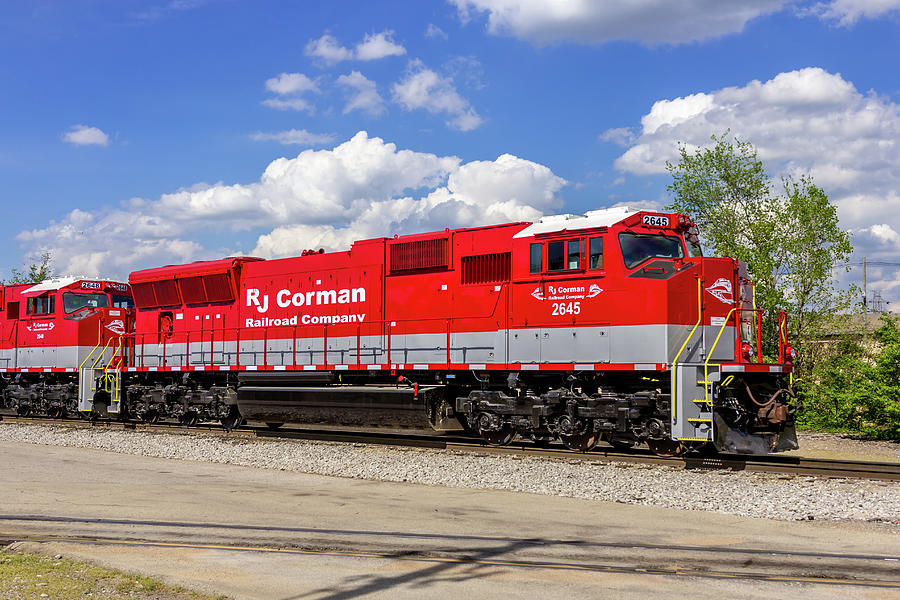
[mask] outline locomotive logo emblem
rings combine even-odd
[[[51,331],[55,328],[55,323],[51,322],[35,322],[27,324],[26,327],[27,330],[32,332],[45,331]]]
[[[116,319],[107,324],[106,328],[118,335],[125,335],[125,328],[123,320]]]
[[[725,278],[719,278],[709,287],[705,290],[722,302],[729,305],[734,303],[733,290],[731,281]]]
[[[549,300],[564,300],[594,298],[604,291],[596,284],[591,284],[587,289],[583,286],[565,286],[547,285],[547,291],[549,298],[545,296],[544,292],[540,286],[535,288],[530,295],[540,301]]]

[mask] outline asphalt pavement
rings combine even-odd
[[[900,537],[895,528],[865,523],[788,522],[500,491],[459,489],[347,479],[247,467],[136,456],[86,449],[0,443],[0,541],[28,541],[19,547],[94,561],[100,564],[160,577],[165,581],[232,598],[445,598],[449,596],[523,598],[645,598],[649,595],[766,598],[900,598]]]

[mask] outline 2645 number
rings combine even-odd
[[[644,215],[642,220],[643,224],[651,226],[660,227],[669,227],[669,219],[667,216],[653,215]]]
[[[556,316],[571,315],[577,315],[581,313],[581,302],[563,302],[561,303],[553,303],[553,310],[552,315]]]

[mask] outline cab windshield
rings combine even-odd
[[[108,295],[101,293],[77,293],[67,292],[63,294],[64,312],[68,314],[85,307],[109,307]]]
[[[651,258],[680,258],[684,256],[684,251],[681,240],[677,237],[661,235],[626,233],[620,233],[618,237],[625,265],[629,269],[633,268]]]

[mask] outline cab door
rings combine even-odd
[[[55,316],[57,308],[56,292],[47,292],[41,295],[28,297],[26,304],[26,315],[20,337],[20,345],[23,349],[19,367],[56,367],[57,352],[56,343],[56,321]]]

